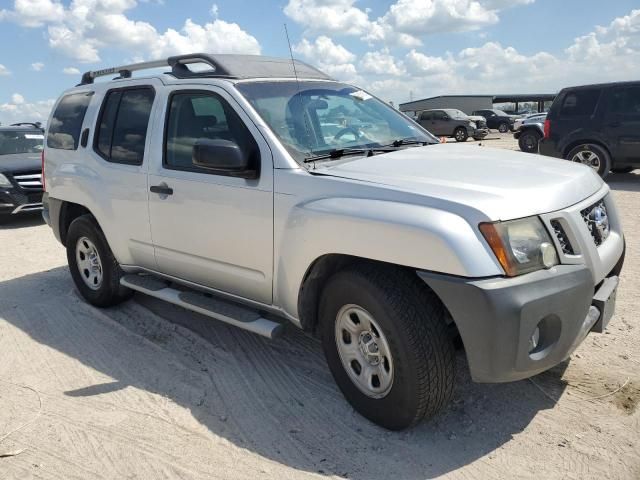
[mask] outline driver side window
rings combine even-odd
[[[259,156],[259,149],[253,137],[242,120],[227,102],[220,96],[211,92],[190,91],[188,92],[177,92],[170,96],[165,131],[166,139],[165,143],[164,166],[169,169],[200,171],[204,173],[212,173],[207,170],[198,167],[193,164],[193,147],[199,140],[206,139],[212,140],[216,139],[233,141],[245,152],[250,156]]]

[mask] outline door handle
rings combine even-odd
[[[165,184],[163,182],[162,184],[153,186],[150,187],[150,192],[155,193],[161,195],[172,195],[174,190]]]

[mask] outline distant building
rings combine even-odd
[[[410,116],[414,116],[423,110],[451,108],[460,110],[467,114],[471,113],[478,110],[498,108],[497,105],[511,104],[512,108],[506,108],[514,113],[521,113],[521,105],[525,104],[529,105],[533,105],[532,112],[525,113],[533,113],[546,111],[557,94],[514,94],[510,95],[450,95],[440,96],[407,102],[399,105],[399,110]]]

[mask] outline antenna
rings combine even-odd
[[[303,117],[302,120],[303,120],[308,140],[311,140],[311,134],[310,136],[309,126],[307,122],[307,115],[305,114],[304,107],[301,94],[300,84],[294,59],[290,40],[288,32],[287,24],[284,22],[284,28],[290,54],[290,56],[296,82],[297,90],[297,95],[300,103],[301,113]],[[313,150],[311,145],[309,145],[309,149],[312,156],[313,154]],[[314,170],[315,168],[315,161],[314,163]]]

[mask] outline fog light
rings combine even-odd
[[[538,327],[537,326],[531,337],[529,341],[529,353],[532,353],[538,346],[540,339],[540,328]]]
[[[540,245],[540,249],[542,261],[543,265],[547,268],[550,268],[554,266],[558,263],[558,259],[556,251],[554,246],[547,242],[545,242]]]

